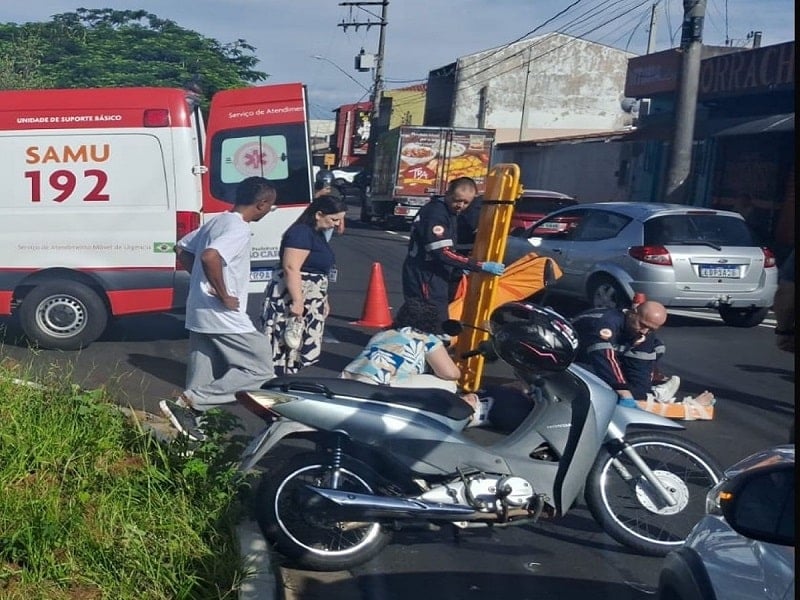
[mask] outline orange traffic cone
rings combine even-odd
[[[361,319],[352,323],[361,326],[381,328],[390,326],[393,321],[389,308],[388,299],[383,276],[381,263],[375,262],[373,264]]]

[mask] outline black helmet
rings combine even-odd
[[[332,171],[325,169],[320,169],[317,173],[315,179],[315,186],[319,189],[326,187],[332,187],[335,181],[335,177]]]
[[[510,302],[497,307],[490,316],[490,328],[496,353],[506,362],[515,368],[524,371],[563,371],[575,360],[578,346],[578,334],[568,320],[551,309],[524,302]]]

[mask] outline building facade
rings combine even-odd
[[[384,90],[382,95],[376,132],[380,133],[404,125],[422,125],[425,111],[427,87],[424,83],[397,89]]]
[[[773,248],[780,259],[794,246],[795,212],[795,161],[794,132],[795,76],[794,41],[771,46],[705,54],[700,69],[691,174],[688,183],[687,203],[698,206],[735,210],[744,216],[763,244]],[[629,138],[643,143],[644,147],[633,167],[637,177],[631,188],[630,200],[661,200],[674,127],[674,109],[679,83],[680,61],[677,49],[631,59],[625,94],[639,98],[649,98],[650,106],[649,114],[641,116],[638,131]]]
[[[632,115],[624,109],[623,94],[627,62],[634,54],[560,33],[548,34],[462,57],[454,63],[429,72],[425,124],[435,126],[494,128],[499,143],[589,134],[623,129],[632,124]]]

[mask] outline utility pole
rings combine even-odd
[[[691,169],[692,151],[702,50],[702,31],[706,5],[706,0],[683,0],[684,14],[681,42],[682,61],[677,101],[675,111],[675,126],[665,190],[665,202],[686,203],[688,199],[686,183]]]
[[[651,54],[655,51],[656,41],[656,36],[655,34],[656,30],[657,12],[658,0],[656,0],[651,7],[651,11],[649,28],[648,33],[647,54]]]
[[[371,108],[369,146],[369,163],[374,173],[376,153],[375,149],[377,122],[380,115],[380,105],[383,93],[383,64],[386,27],[388,23],[387,18],[388,0],[379,1],[349,2],[340,2],[338,6],[355,6],[379,20],[373,22],[369,18],[366,22],[344,21],[338,25],[345,31],[350,27],[366,26],[368,30],[371,26],[380,26],[378,51],[375,59],[375,63],[373,84],[370,96]],[[364,8],[366,6],[381,6],[381,12],[380,17]]]

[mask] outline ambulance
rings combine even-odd
[[[277,261],[280,236],[312,200],[312,185],[306,90],[300,82],[220,91],[212,97],[207,128],[195,94],[174,88],[127,88],[0,91],[0,290],[0,317],[16,315],[30,343],[41,348],[73,350],[87,346],[101,336],[112,318],[182,309],[185,303],[189,275],[176,263],[175,242],[217,214],[230,210],[239,181],[256,174],[272,181],[278,190],[276,210],[253,226],[251,293],[262,292]]]

